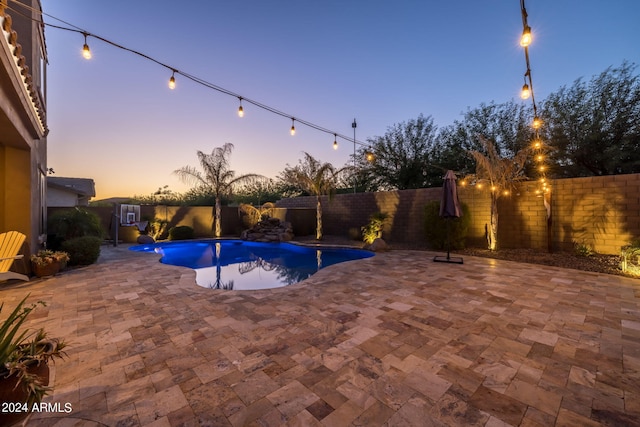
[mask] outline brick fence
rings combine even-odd
[[[621,247],[629,243],[631,239],[640,237],[640,174],[552,180],[552,221],[551,236],[554,250],[572,250],[574,243],[589,245],[599,253],[618,254]],[[327,197],[322,197],[324,233],[330,235],[348,235],[350,228],[358,229],[367,223],[369,215],[376,212],[384,212],[391,215],[385,230],[384,238],[390,242],[424,242],[424,207],[427,202],[440,200],[442,188],[428,188],[424,189],[335,195],[330,201]],[[525,181],[511,195],[500,198],[498,203],[499,219],[498,244],[504,248],[521,247],[547,249],[547,230],[546,211],[542,199],[535,194],[535,183]],[[471,222],[468,243],[475,246],[486,246],[486,230],[490,217],[490,200],[488,190],[481,190],[459,186],[459,197],[470,209]],[[277,201],[277,207],[315,209],[315,197],[299,197]]]
[[[621,246],[627,245],[634,238],[640,238],[640,173],[597,177],[552,180],[552,212],[551,245],[554,250],[571,250],[575,242],[591,246],[598,253],[619,254]],[[424,207],[430,201],[440,201],[442,188],[421,189],[335,195],[331,200],[322,196],[324,235],[348,236],[351,229],[358,230],[367,223],[370,215],[379,211],[390,214],[383,236],[388,242],[425,243]],[[547,248],[547,232],[546,211],[541,198],[535,195],[535,183],[525,181],[516,191],[499,199],[499,222],[498,245],[504,248]],[[186,225],[193,227],[197,237],[213,237],[213,207],[185,207],[141,206],[142,219],[154,218],[167,219],[171,226]],[[490,200],[488,191],[458,186],[460,200],[469,206],[471,221],[467,245],[477,247],[486,247],[486,229],[490,219]],[[298,197],[278,201],[274,216],[292,223],[296,236],[315,234],[315,197]],[[224,236],[238,236],[243,228],[236,207],[222,207],[222,228]],[[101,216],[105,230],[111,230],[113,208],[107,207],[89,208]],[[138,235],[132,227],[120,228],[120,239],[134,242]],[[56,209],[51,207],[50,214]]]

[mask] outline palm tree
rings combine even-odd
[[[474,150],[468,152],[476,162],[476,173],[468,178],[479,184],[484,183],[489,186],[491,202],[490,226],[487,233],[488,248],[494,251],[497,247],[498,217],[497,202],[502,195],[508,195],[515,186],[516,183],[525,179],[524,170],[525,165],[529,152],[529,148],[521,149],[515,154],[513,158],[504,158],[499,155],[494,144],[489,140],[479,135],[479,139],[484,148],[486,153]]]
[[[332,196],[335,191],[339,175],[344,169],[336,170],[332,164],[328,163],[323,163],[312,156],[308,153],[304,152],[304,160],[294,167],[286,167],[282,174],[281,178],[287,185],[291,185],[311,195],[316,195],[316,217],[317,221],[316,232],[316,240],[322,240],[322,213],[321,196],[324,195]]]
[[[184,182],[190,184],[194,184],[205,189],[215,197],[215,237],[221,237],[221,204],[220,199],[224,196],[231,196],[235,186],[250,182],[256,179],[262,178],[262,176],[257,174],[247,174],[239,176],[235,176],[235,171],[229,169],[229,158],[234,146],[230,143],[226,143],[221,147],[215,147],[210,155],[199,151],[197,153],[202,172],[192,166],[185,166],[173,172]]]

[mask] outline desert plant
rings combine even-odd
[[[44,329],[33,331],[21,328],[29,315],[37,307],[46,305],[42,300],[26,306],[27,295],[0,325],[0,381],[16,379],[16,393],[26,396],[26,402],[15,402],[19,403],[26,403],[30,408],[33,403],[39,403],[50,390],[39,376],[33,373],[33,368],[57,358],[62,358],[66,355],[63,350],[67,345],[62,339],[50,339]],[[4,302],[0,306],[0,313],[4,307]]]
[[[575,255],[583,257],[588,257],[592,256],[596,253],[595,252],[591,246],[582,242],[580,242],[574,241],[574,251]]]
[[[635,239],[630,242],[630,244],[622,248],[621,255],[621,268],[624,273],[630,274],[634,276],[640,276],[640,239]]]
[[[446,221],[449,221],[448,229],[449,249],[464,249],[470,221],[470,211],[467,204],[461,203],[462,216],[458,218],[443,218],[439,216],[440,202],[433,201],[426,204],[424,210],[425,237],[430,246],[434,249],[445,249],[447,242],[447,225]]]
[[[69,254],[69,265],[89,265],[96,262],[100,254],[100,246],[103,240],[94,236],[83,236],[64,241],[62,245],[63,250]]]
[[[361,228],[363,241],[368,244],[371,244],[376,238],[381,238],[385,221],[389,218],[389,214],[381,212],[373,213],[369,218],[369,223]]]
[[[173,227],[169,230],[169,240],[186,240],[194,238],[194,232],[193,228],[185,225],[181,226],[177,226]]]
[[[40,266],[45,266],[52,263],[57,262],[64,265],[68,262],[70,258],[68,253],[63,251],[41,250],[35,254],[30,257],[32,264]]]
[[[257,208],[248,204],[241,203],[238,207],[238,213],[244,227],[248,229],[254,226],[261,220],[271,217],[275,208],[275,204],[268,202]]]

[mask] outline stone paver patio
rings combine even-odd
[[[640,280],[557,268],[470,257],[461,265],[432,262],[433,253],[400,250],[326,268],[301,284],[267,291],[219,291],[197,287],[193,270],[159,264],[157,255],[132,253],[123,248],[104,247],[100,263],[45,280],[0,284],[0,299],[10,308],[29,292],[32,300],[46,300],[49,306],[34,313],[30,326],[46,326],[51,335],[65,337],[69,342],[68,359],[57,362],[52,378],[55,391],[46,401],[72,405],[71,413],[43,413],[32,416],[29,426],[275,426],[279,425],[302,426],[556,426],[640,425]]]

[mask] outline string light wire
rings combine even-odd
[[[90,37],[117,48],[139,56],[167,69],[172,72],[172,78],[175,84],[175,75],[180,75],[193,82],[226,95],[241,99],[243,101],[271,113],[282,117],[289,118],[296,122],[321,132],[334,135],[334,138],[340,138],[364,147],[370,148],[369,144],[339,133],[309,121],[301,119],[290,114],[260,102],[244,96],[188,73],[143,53],[139,51],[132,49],[90,32],[75,25],[15,0],[8,0],[9,2],[20,6],[40,15],[40,19],[35,19],[8,4],[7,9],[11,10],[41,25],[61,30],[78,33],[84,36],[86,45],[86,38]],[[45,22],[42,15],[67,25],[67,27]],[[295,128],[292,123],[292,129],[295,133]]]

